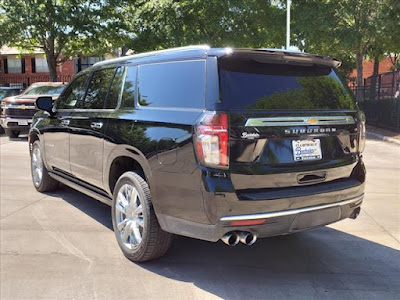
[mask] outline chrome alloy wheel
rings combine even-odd
[[[132,249],[134,247],[139,245],[142,240],[142,238],[144,227],[144,219],[143,210],[140,198],[137,189],[133,185],[125,184],[119,189],[115,205],[115,209],[117,229],[122,242],[128,249]]]
[[[41,152],[39,147],[36,146],[33,148],[31,160],[32,170],[33,181],[35,186],[37,187],[41,184],[43,176],[43,163],[41,155]]]

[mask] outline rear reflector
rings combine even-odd
[[[267,219],[257,219],[255,220],[247,220],[233,221],[231,222],[231,226],[242,226],[255,225],[259,225],[263,224],[267,222]]]

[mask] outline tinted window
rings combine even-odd
[[[97,71],[94,72],[90,82],[84,103],[84,108],[89,109],[102,109],[109,90],[109,88],[114,76],[115,70],[114,68],[110,69],[106,69]]]
[[[309,109],[355,109],[353,97],[347,86],[343,85],[333,69],[329,67],[321,66],[306,66],[281,64],[261,63],[254,61],[248,61],[230,62],[220,67],[220,80],[222,99],[222,107],[231,109],[250,110]]]
[[[160,63],[161,64],[144,65],[139,67],[139,81],[138,85],[139,97],[139,104],[143,106],[168,107],[178,107],[203,108],[205,104],[205,61],[186,61],[184,62]]]
[[[123,76],[123,68],[119,67],[116,71],[113,80],[107,97],[106,102],[104,107],[109,109],[113,109],[117,107],[118,102],[121,89],[121,87]]]
[[[85,95],[87,81],[89,77],[89,74],[85,74],[76,78],[61,95],[58,100],[56,106],[57,109],[70,109],[77,108],[81,107],[82,100]]]
[[[6,97],[10,97],[12,96],[19,95],[21,93],[20,90],[11,90],[13,89],[8,90],[4,90],[0,89],[0,100],[1,100]]]
[[[128,68],[124,85],[124,88],[122,96],[121,108],[134,108],[134,97],[136,84],[137,72],[137,67],[135,66],[130,66],[132,67],[128,67]]]
[[[65,87],[66,86],[34,86],[29,88],[23,93],[26,95],[57,95],[61,94]]]

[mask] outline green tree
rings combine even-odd
[[[362,87],[363,83],[362,77],[363,71],[362,61],[370,49],[379,49],[387,54],[393,48],[400,49],[400,44],[394,45],[399,39],[400,34],[399,17],[399,7],[398,0],[338,0],[334,1],[326,0],[297,0],[292,2],[294,10],[293,14],[295,39],[300,46],[309,52],[314,52],[324,54],[332,55],[346,62],[354,61],[357,69],[357,85]],[[384,46],[390,44],[383,41],[392,41],[390,46]]]
[[[0,41],[4,44],[8,44],[25,50],[42,49],[45,53],[52,81],[57,81],[57,65],[78,54],[95,54],[100,55],[108,52],[123,43],[125,32],[122,10],[123,1],[113,0],[108,1],[96,0],[87,1],[83,0],[0,0],[0,10],[2,14],[0,21]]]
[[[132,23],[131,28],[136,28],[137,35],[131,42],[130,47],[138,52],[150,50],[181,46],[192,44],[209,44],[213,46],[259,47],[271,47],[283,45],[285,38],[284,33],[285,29],[282,25],[285,21],[285,12],[271,1],[267,0],[232,0],[228,1],[208,0],[176,1],[172,0],[145,0],[133,2],[130,12]]]

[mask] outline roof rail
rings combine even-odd
[[[153,55],[172,52],[179,51],[200,50],[206,50],[210,49],[210,46],[206,45],[192,45],[188,46],[180,47],[166,49],[164,50],[159,50],[148,52],[142,53],[126,56],[116,58],[102,61],[96,63],[92,66],[99,66],[113,63],[117,63],[123,61],[131,59],[139,58]]]

